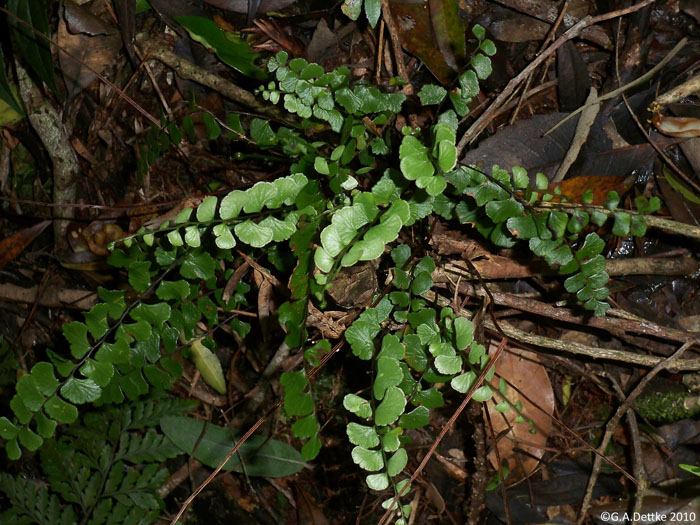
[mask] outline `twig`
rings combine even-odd
[[[700,239],[700,227],[690,225],[671,220],[658,217],[651,215],[645,215],[629,210],[615,210],[611,211],[601,206],[587,205],[583,205],[572,203],[539,202],[532,205],[536,208],[548,208],[575,209],[591,213],[596,211],[611,216],[620,211],[633,215],[643,215],[648,226],[662,230],[670,233],[698,239]]]
[[[495,304],[513,308],[559,321],[604,330],[614,335],[629,333],[641,334],[679,343],[683,343],[692,338],[692,334],[684,331],[658,325],[648,320],[587,316],[573,312],[566,308],[556,306],[528,297],[524,297],[501,292],[491,291]],[[459,284],[459,292],[471,296],[482,297],[486,295],[482,289],[469,283],[464,282]],[[435,283],[442,280],[444,270],[438,269],[433,275]],[[619,356],[636,356],[630,358],[635,359],[640,355],[623,353]],[[651,364],[656,365],[656,361]]]
[[[664,357],[640,355],[636,353],[604,348],[598,348],[571,341],[563,341],[533,334],[519,330],[506,323],[498,323],[507,337],[519,342],[541,348],[546,348],[567,354],[588,356],[594,359],[601,359],[621,362],[648,367],[653,367],[664,361]],[[675,372],[700,370],[700,358],[682,360],[678,363],[669,365],[669,370]],[[451,300],[440,296],[431,291],[423,294],[424,298],[441,306],[451,306]],[[491,319],[486,318],[483,322],[485,327],[491,330],[497,330]],[[460,309],[457,315],[466,315]],[[697,339],[691,339],[690,344],[696,343]]]
[[[593,105],[600,104],[602,101],[614,98],[619,95],[630,89],[646,82],[652,78],[657,73],[687,44],[688,38],[683,38],[660,62],[645,74],[614,90],[598,97],[592,101],[588,101],[582,106],[568,115],[544,134],[546,136],[570,119],[587,108]]]
[[[634,476],[637,481],[637,489],[635,493],[635,498],[633,512],[635,516],[640,515],[643,504],[645,492],[648,487],[644,466],[640,435],[635,413],[633,409],[629,408],[626,414],[632,445],[631,456],[632,454],[633,472]],[[624,393],[615,378],[610,377],[613,387],[623,403],[625,398]]]
[[[642,393],[649,382],[662,371],[672,369],[683,353],[700,340],[694,339],[683,344],[674,354],[660,362],[643,378],[617,410],[606,426],[606,429],[601,442],[598,448],[599,454],[603,454],[607,447],[614,432],[622,417],[632,405],[636,398]],[[602,460],[600,455],[595,455],[592,471],[577,522],[577,525],[581,525],[585,519],[591,502],[593,490],[597,480]]]
[[[403,53],[398,30],[392,16],[389,0],[381,0],[382,8],[382,17],[385,22],[391,40],[398,71],[399,77],[407,83],[402,90],[406,95],[410,95],[413,91],[403,58]]]
[[[459,157],[466,146],[486,128],[496,110],[509,98],[512,93],[527,77],[530,73],[566,42],[578,36],[585,27],[634,12],[654,2],[654,0],[643,0],[643,1],[627,8],[614,11],[594,17],[589,16],[582,19],[563,34],[507,84],[505,88],[484,113],[476,120],[459,141],[457,149]]]
[[[230,82],[195,65],[179,57],[164,45],[145,34],[141,33],[136,36],[136,43],[145,49],[144,53],[172,68],[182,78],[192,80],[206,86],[239,103],[263,115],[286,123],[285,113],[275,106],[265,105],[251,93]]]
[[[544,52],[549,42],[554,38],[567,11],[568,7],[568,0],[565,1],[557,17],[548,34],[542,44],[537,54]],[[534,72],[533,70],[528,76],[514,111],[509,120],[509,124],[513,124],[516,120],[522,104],[526,98],[531,84]],[[545,68],[546,73],[547,68]]]

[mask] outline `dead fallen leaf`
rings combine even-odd
[[[494,398],[487,403],[494,434],[500,437],[497,445],[501,461],[507,460],[511,472],[519,479],[530,474],[537,466],[544,453],[544,448],[551,429],[555,400],[553,389],[545,369],[540,363],[536,354],[519,349],[508,348],[496,363],[496,377],[500,377],[508,383],[506,397],[512,405],[510,409],[502,413],[494,409],[503,399],[499,394],[495,394]],[[500,468],[494,450],[487,455],[494,468]],[[513,407],[519,400],[522,404],[522,409],[519,414]],[[515,421],[520,414],[526,420],[520,423]],[[495,351],[496,345],[492,345],[490,351],[491,355]]]
[[[43,232],[43,230],[53,221],[45,220],[31,227],[23,229],[15,234],[0,241],[0,269],[16,258],[35,238]]]
[[[57,38],[59,48],[67,51],[71,56],[66,53],[59,52],[59,60],[70,97],[74,96],[93,82],[97,75],[113,64],[121,47],[121,38],[117,29],[102,21],[94,12],[102,2],[96,2],[90,10],[67,0],[62,11],[63,15],[59,21]]]

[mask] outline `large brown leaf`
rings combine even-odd
[[[555,404],[555,398],[552,386],[545,369],[540,363],[536,354],[522,350],[510,348],[502,354],[496,364],[496,377],[505,380],[508,385],[506,397],[514,407],[519,401],[523,404],[520,414],[512,407],[504,413],[495,410],[496,404],[504,400],[497,392],[487,405],[494,434],[499,437],[497,445],[501,461],[507,461],[510,472],[515,474],[518,478],[529,475],[537,466],[544,453],[544,447],[550,432]],[[489,453],[489,460],[496,469],[500,468],[494,450]],[[524,418],[525,422],[515,422],[519,414]],[[490,353],[495,352],[495,345],[491,345]]]
[[[62,15],[59,21],[58,32],[57,36],[59,48],[71,54],[59,52],[59,60],[67,87],[71,98],[92,83],[97,77],[97,73],[102,73],[106,68],[114,63],[121,46],[121,39],[117,29],[105,22],[96,14],[99,8],[104,6],[104,2],[95,2],[89,10],[70,1],[66,0],[61,11]]]

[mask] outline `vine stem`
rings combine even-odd
[[[626,8],[613,11],[596,17],[588,16],[582,19],[563,34],[507,84],[505,88],[494,101],[481,115],[464,134],[457,145],[457,156],[459,157],[468,144],[480,134],[490,122],[495,112],[511,95],[518,86],[540,65],[560,47],[568,41],[578,36],[586,27],[637,11],[653,3],[656,0],[644,0],[639,3]]]

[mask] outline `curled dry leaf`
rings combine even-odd
[[[504,412],[496,411],[496,405],[504,399],[495,391],[494,397],[487,405],[494,433],[499,439],[497,445],[501,461],[507,461],[511,472],[518,478],[529,475],[537,466],[544,453],[544,448],[551,429],[555,398],[552,386],[545,369],[540,363],[536,354],[522,350],[510,348],[496,362],[496,377],[504,380],[509,384],[505,395],[511,405],[510,409]],[[494,468],[500,468],[494,450],[487,455]],[[519,415],[513,407],[519,402],[523,404]],[[520,414],[525,422],[515,422]],[[496,345],[491,345],[490,354],[495,352]]]
[[[657,112],[652,118],[652,123],[660,132],[670,136],[682,138],[691,138],[700,136],[700,119],[685,117],[670,117],[664,116]]]
[[[45,220],[31,227],[23,229],[15,234],[0,241],[0,269],[5,266],[19,255],[51,222],[50,220]]]
[[[114,64],[121,45],[121,38],[116,29],[102,20],[95,11],[102,2],[95,2],[91,10],[86,9],[70,1],[66,1],[62,11],[63,15],[59,21],[57,38],[59,47],[71,54],[59,52],[59,61],[71,98],[92,83],[97,76],[96,72],[101,73],[105,68]]]

